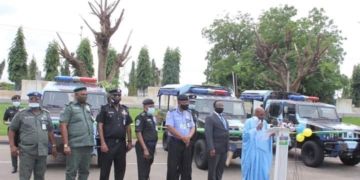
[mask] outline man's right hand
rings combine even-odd
[[[261,130],[263,126],[263,125],[262,121],[256,128],[257,130]]]
[[[148,150],[146,148],[144,151],[144,156],[142,156],[146,159],[148,159],[150,155]]]
[[[19,152],[17,147],[16,146],[12,146],[10,147],[11,151],[11,154],[16,157],[19,155]]]
[[[215,156],[215,152],[216,154],[215,149],[211,149],[213,150],[210,150],[210,155],[211,157]]]
[[[71,154],[71,150],[69,146],[68,146],[64,148],[64,152],[66,155],[70,155]]]
[[[109,151],[107,146],[104,142],[101,146],[101,152],[106,153]]]

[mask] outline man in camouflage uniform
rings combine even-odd
[[[19,180],[30,180],[32,173],[34,174],[34,180],[44,180],[47,162],[48,149],[49,139],[52,145],[52,154],[55,159],[56,155],[56,147],[53,132],[53,127],[52,122],[49,111],[41,108],[40,107],[39,103],[43,94],[36,92],[32,92],[28,94],[29,98],[29,108],[21,110],[15,115],[10,124],[9,137],[10,148],[13,156],[18,156],[20,153],[20,163]],[[14,139],[16,131],[19,131],[20,139],[19,150],[15,145]]]
[[[78,173],[78,180],[87,180],[89,175],[89,170],[91,162],[91,154],[95,145],[94,136],[94,128],[93,126],[94,120],[91,113],[90,104],[86,103],[87,97],[87,87],[78,87],[74,89],[75,96],[74,94],[75,101],[69,103],[65,105],[63,112],[60,116],[60,125],[64,146],[64,152],[67,156],[66,165],[66,180],[75,180]]]

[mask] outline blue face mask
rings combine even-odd
[[[14,102],[12,103],[14,107],[19,107],[20,106],[20,102]]]
[[[29,107],[34,108],[38,108],[40,106],[39,103],[29,103]]]
[[[196,104],[189,104],[189,109],[190,109],[194,110],[196,106],[194,105]]]
[[[153,115],[155,112],[155,108],[148,108],[148,109],[147,113],[151,115]]]

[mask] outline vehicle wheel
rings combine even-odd
[[[200,139],[195,143],[194,150],[194,158],[196,166],[200,169],[204,170],[208,169],[208,154],[206,148],[206,143],[204,139]]]
[[[360,163],[360,158],[352,157],[341,156],[339,157],[341,161],[344,165],[353,166],[354,166]]]
[[[101,161],[101,151],[99,147],[97,150],[97,165],[100,169],[101,165],[100,163]]]
[[[166,129],[163,133],[162,143],[163,145],[163,149],[166,151],[168,151],[168,147],[169,141],[167,130]]]
[[[323,149],[320,144],[315,141],[306,141],[303,145],[301,149],[301,155],[303,163],[307,166],[312,167],[317,167],[321,165],[324,159],[324,153]]]

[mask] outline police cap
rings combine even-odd
[[[194,95],[189,95],[188,98],[189,96],[189,101],[196,101],[196,97],[198,96]]]
[[[177,100],[180,101],[188,101],[189,99],[190,98],[186,95],[179,95],[178,97],[177,95]]]
[[[81,86],[77,87],[72,91],[76,92],[84,90],[86,90],[88,89],[84,86]]]
[[[111,89],[109,92],[110,94],[117,93],[121,93],[121,89]]]
[[[30,97],[33,96],[37,96],[41,98],[42,96],[42,94],[36,91],[34,91],[29,93],[26,95]]]
[[[16,100],[22,98],[18,95],[13,95],[15,96],[12,96],[11,100]]]
[[[142,104],[145,105],[150,105],[154,104],[154,101],[151,99],[147,99],[143,100]]]

